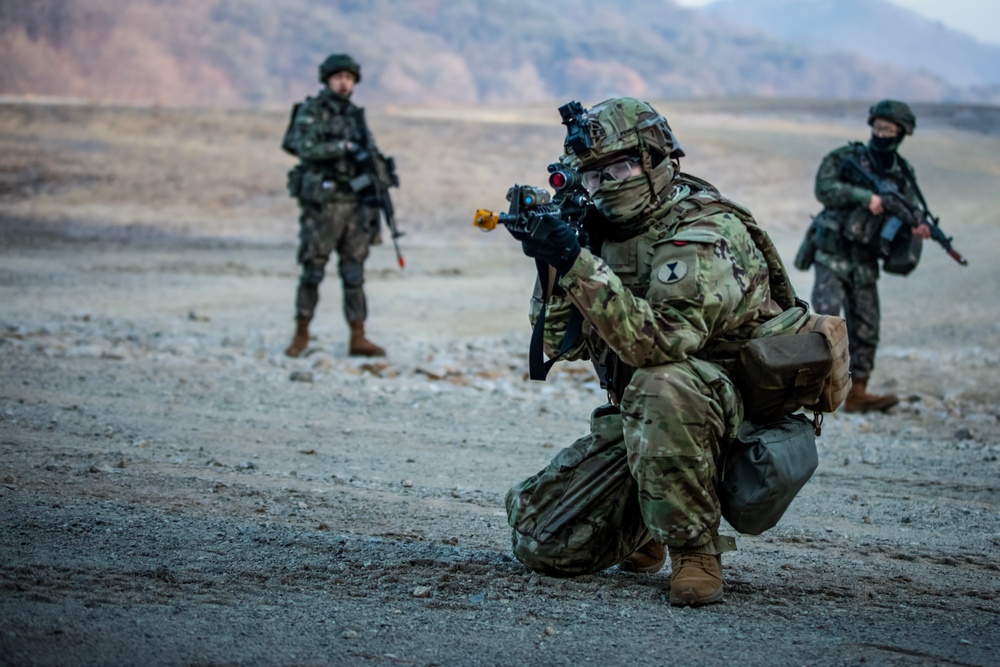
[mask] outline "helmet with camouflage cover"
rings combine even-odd
[[[677,158],[684,156],[684,152],[665,118],[646,102],[627,97],[606,100],[583,112],[581,121],[588,139],[586,148],[571,145],[568,141],[565,147],[569,164],[581,171],[593,166],[611,162],[623,154],[639,155],[645,151],[657,152],[656,161],[664,157]]]
[[[876,118],[886,119],[900,126],[906,135],[912,135],[915,129],[916,123],[916,118],[910,107],[906,103],[895,100],[887,99],[879,102],[869,108],[867,124],[871,126]]]
[[[625,97],[609,99],[594,106],[588,111],[577,105],[575,114],[563,112],[575,102],[560,109],[567,127],[564,162],[579,172],[586,172],[628,158],[636,158],[642,167],[642,174],[618,181],[602,183],[590,191],[590,198],[601,213],[628,234],[635,232],[632,228],[645,222],[639,221],[661,205],[676,173],[674,160],[684,156],[684,152],[665,118],[647,103],[634,98]]]
[[[347,71],[354,75],[356,83],[361,81],[360,65],[349,54],[330,54],[319,66],[319,82],[325,84],[332,75],[340,71]]]

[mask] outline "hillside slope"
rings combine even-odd
[[[625,8],[596,0],[570,0],[552,5],[523,0],[447,2],[396,0],[352,1],[288,0],[280,5],[263,0],[176,0],[142,3],[114,0],[6,0],[0,9],[0,94],[74,97],[99,101],[177,105],[284,104],[315,88],[316,64],[331,51],[349,51],[363,63],[365,101],[411,104],[518,104],[578,98],[591,103],[612,95],[626,94],[650,98],[744,95],[869,99],[889,95],[922,100],[989,101],[927,72],[904,72],[852,55],[815,53],[694,10],[683,9],[670,0],[636,0]]]

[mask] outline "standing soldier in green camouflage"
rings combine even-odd
[[[364,290],[364,265],[371,244],[380,243],[378,209],[371,206],[351,188],[351,179],[361,174],[371,155],[378,152],[361,110],[349,101],[355,85],[361,80],[360,65],[347,54],[332,54],[319,67],[319,81],[325,85],[317,95],[298,105],[282,146],[299,158],[301,163],[289,173],[289,190],[301,206],[298,260],[302,267],[296,299],[296,332],[285,353],[291,357],[300,356],[308,346],[309,328],[319,297],[318,290],[332,251],[339,255],[338,269],[343,288],[343,311],[350,328],[349,354],[360,356],[385,356],[385,350],[366,339],[364,328],[368,310]]]
[[[506,502],[517,557],[530,568],[563,577],[595,572],[616,564],[628,571],[655,572],[665,563],[667,551],[671,559],[670,602],[676,605],[703,605],[721,600],[724,591],[720,554],[735,548],[735,540],[719,533],[721,510],[716,488],[719,462],[744,418],[743,401],[728,373],[726,343],[749,339],[754,328],[781,313],[795,298],[773,246],[746,209],[724,198],[712,185],[679,171],[679,158],[684,155],[665,118],[646,103],[629,97],[604,101],[583,114],[576,137],[570,124],[562,163],[577,171],[600,216],[587,222],[590,248],[581,248],[574,230],[564,223],[544,239],[521,238],[524,252],[554,268],[558,277],[545,305],[537,293],[532,302],[532,318],[544,313],[545,350],[554,357],[576,312],[582,315],[582,335],[563,358],[591,359],[608,388],[609,404],[593,411],[590,435],[577,442],[594,452],[623,439],[629,470],[639,489],[613,502],[628,505],[622,514],[609,507],[588,508],[586,498],[559,499],[557,511],[545,520],[569,528],[557,539],[547,540],[518,530],[539,513],[527,491],[532,479],[510,489]],[[567,467],[580,462],[570,447],[563,462]]]
[[[815,276],[811,305],[817,313],[837,315],[843,310],[847,324],[850,346],[852,388],[844,404],[845,412],[863,412],[885,410],[897,404],[899,399],[893,394],[874,394],[867,391],[879,340],[880,310],[877,289],[880,229],[885,217],[880,195],[846,177],[842,166],[846,160],[852,160],[868,173],[895,183],[903,197],[917,207],[923,206],[912,167],[897,151],[905,136],[913,133],[917,121],[909,106],[900,101],[884,100],[869,108],[868,124],[872,128],[869,143],[852,142],[829,153],[821,163],[815,180],[815,195],[825,208],[821,213],[822,231],[816,239]],[[911,231],[919,239],[930,238],[931,229],[923,223]]]

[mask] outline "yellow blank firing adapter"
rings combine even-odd
[[[484,231],[491,231],[495,229],[499,223],[499,215],[491,211],[483,209],[478,209],[475,214],[474,220],[473,222],[474,226]]]

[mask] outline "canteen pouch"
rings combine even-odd
[[[763,427],[744,421],[720,468],[720,478],[717,488],[723,516],[734,529],[743,534],[758,535],[776,525],[797,494],[810,478],[818,465],[818,455],[815,442],[816,436],[811,419],[795,413]]]

